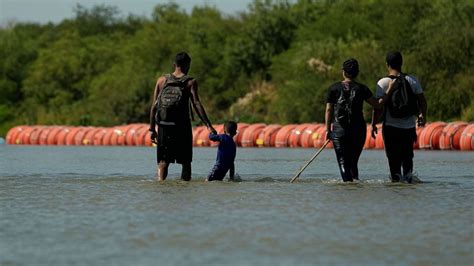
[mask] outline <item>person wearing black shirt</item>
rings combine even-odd
[[[342,66],[342,70],[343,80],[335,83],[329,87],[327,95],[325,120],[328,139],[332,140],[341,176],[344,182],[359,180],[358,165],[358,161],[364,145],[366,137],[366,123],[363,114],[363,103],[365,101],[376,108],[380,108],[386,100],[390,91],[379,99],[375,98],[369,88],[355,80],[359,72],[359,65],[356,59],[351,58],[345,61]]]

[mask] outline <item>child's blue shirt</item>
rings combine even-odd
[[[216,162],[215,165],[218,166],[225,168],[230,168],[234,162],[236,155],[236,145],[232,137],[228,135],[224,134],[214,134],[210,133],[209,135],[209,139],[213,141],[218,141],[219,143],[217,154]]]

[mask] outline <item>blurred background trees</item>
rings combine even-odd
[[[147,122],[152,93],[157,77],[172,70],[173,55],[180,51],[188,51],[193,59],[190,75],[198,79],[202,99],[212,120],[217,122],[230,119],[246,122],[288,123],[323,122],[326,90],[330,84],[341,79],[341,64],[346,58],[353,57],[359,60],[361,68],[359,80],[373,90],[378,79],[386,75],[384,57],[389,50],[401,50],[405,58],[404,71],[416,75],[422,83],[429,103],[429,120],[474,120],[473,21],[474,1],[423,0],[417,1],[393,0],[337,0],[333,1],[311,0],[287,1],[255,0],[244,13],[229,16],[212,7],[200,6],[187,13],[175,4],[158,5],[151,12],[151,18],[131,16],[123,18],[115,7],[99,6],[89,9],[79,6],[75,10],[75,17],[56,24],[17,23],[0,29],[0,136],[4,135],[7,129],[17,124],[115,125],[136,122]]]

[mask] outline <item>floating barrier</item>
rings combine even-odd
[[[152,146],[148,124],[132,124],[123,126],[109,127],[83,127],[61,126],[30,126],[22,125],[11,128],[7,133],[5,141],[7,145],[62,145],[79,146],[83,145],[106,146]],[[238,146],[247,147],[289,147],[320,148],[326,140],[326,128],[324,124],[294,124],[286,125],[272,124],[268,125],[261,123],[254,124],[238,123],[238,132],[234,139]],[[414,144],[414,149],[443,150],[458,150],[469,151],[474,149],[474,124],[460,121],[450,123],[440,122],[433,122],[428,124],[423,128],[417,128],[417,140]],[[198,126],[193,129],[193,145],[202,147],[217,146],[218,142],[209,141],[209,132],[205,126]],[[384,149],[384,143],[381,125],[377,125],[378,131],[375,140],[371,136],[371,126],[367,124],[367,132],[364,149]],[[219,134],[224,132],[224,125],[218,124],[213,126]],[[327,147],[332,148],[332,142]]]

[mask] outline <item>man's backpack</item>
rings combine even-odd
[[[334,112],[334,121],[339,123],[343,126],[346,126],[350,124],[352,115],[352,103],[355,97],[355,88],[350,88],[348,84],[347,87],[343,84],[341,84],[340,90],[340,94],[336,104],[335,103]]]
[[[157,124],[168,125],[176,125],[177,123],[184,122],[189,119],[189,94],[186,90],[188,81],[193,78],[186,75],[179,78],[174,77],[172,74],[168,74],[162,89],[160,91],[155,103],[157,112],[155,117]]]
[[[411,86],[407,79],[405,74],[400,74],[400,76],[387,76],[392,79],[396,79],[393,89],[393,91],[386,104],[391,116],[395,118],[403,118],[416,115],[419,113],[419,109],[417,100],[416,96],[413,91]]]

